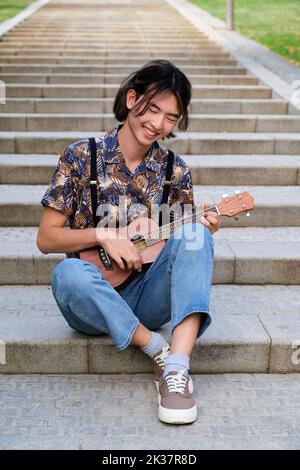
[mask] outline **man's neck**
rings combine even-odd
[[[125,159],[127,166],[129,167],[132,165],[137,164],[143,160],[147,154],[148,151],[151,146],[144,146],[140,145],[138,141],[136,140],[127,123],[125,123],[119,131],[118,134],[119,147]]]

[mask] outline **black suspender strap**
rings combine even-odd
[[[91,196],[92,210],[94,227],[96,227],[98,222],[99,217],[96,216],[97,206],[97,160],[96,147],[96,143],[94,138],[89,138],[91,157],[90,184]]]
[[[96,214],[97,210],[97,160],[96,143],[94,138],[90,138],[89,141],[90,145],[91,161],[90,174],[91,172],[90,179],[90,187],[91,195],[92,211],[94,227],[96,228],[99,218]],[[112,263],[111,259],[109,255],[103,247],[99,247],[98,252],[99,250],[99,257],[107,271],[112,269]]]
[[[163,204],[167,204],[168,202],[168,198],[170,193],[171,185],[171,179],[173,171],[174,159],[174,153],[170,150],[168,150],[168,157],[166,169],[166,175],[165,180],[162,197],[161,201],[161,205]],[[159,217],[159,226],[163,225],[162,224],[162,213],[160,210]]]
[[[174,158],[174,154],[172,151],[168,150],[168,157],[166,169],[166,174],[162,197],[161,204],[164,204],[168,202],[168,198],[170,193],[171,181],[172,174],[173,170]]]

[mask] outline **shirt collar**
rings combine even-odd
[[[106,163],[124,163],[125,165],[124,157],[120,149],[118,138],[118,132],[124,124],[119,124],[112,129],[104,136],[103,147],[103,158]],[[144,159],[140,164],[142,167],[146,166],[145,167],[157,173],[161,171],[161,166],[157,160],[161,155],[165,156],[167,149],[159,145],[158,142],[154,142],[147,153],[146,157]]]

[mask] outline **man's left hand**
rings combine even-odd
[[[212,234],[213,234],[219,230],[221,223],[221,218],[216,212],[210,211],[206,211],[204,215],[200,218],[201,223],[209,229]],[[206,203],[202,203],[204,204],[201,204],[202,209],[206,209],[210,206]]]

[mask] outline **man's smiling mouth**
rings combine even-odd
[[[144,130],[144,131],[147,136],[152,138],[158,135],[160,134],[149,130],[147,127],[143,126],[142,126]]]

